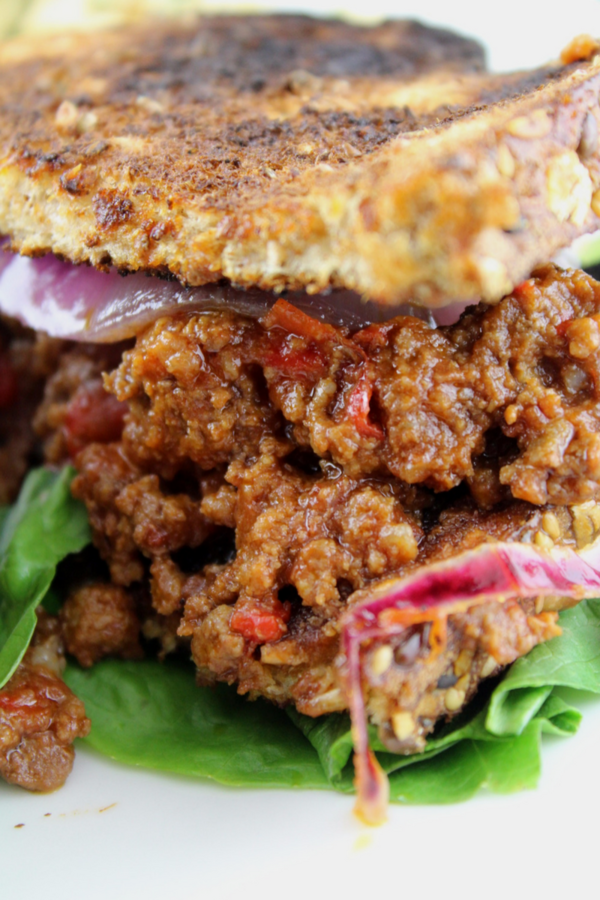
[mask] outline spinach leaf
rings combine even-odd
[[[238,696],[233,688],[221,685],[214,689],[196,687],[193,666],[149,660],[140,663],[106,660],[86,671],[70,663],[65,676],[68,685],[83,700],[93,724],[87,743],[120,762],[188,775],[212,778],[221,783],[238,786],[330,788],[350,793],[353,789],[352,746],[348,717],[340,714],[313,720],[294,712],[286,714],[261,700],[252,703]],[[580,715],[559,698],[550,697],[520,735],[498,738],[485,728],[486,709],[470,710],[438,731],[423,754],[407,757],[379,751],[379,760],[390,775],[391,798],[401,803],[449,803],[467,799],[483,786],[502,793],[536,785],[540,770],[540,738],[543,731],[569,735],[576,729]],[[373,744],[382,750],[372,732]]]
[[[8,512],[3,510],[0,516],[0,688],[9,679],[21,660],[28,646],[36,624],[35,609],[47,593],[55,574],[57,564],[69,554],[83,548],[91,540],[85,507],[72,498],[70,491],[73,469],[67,467],[58,473],[41,467],[31,472],[24,483],[17,501]]]
[[[382,767],[390,776],[391,798],[399,801],[415,803],[448,803],[466,799],[483,786],[498,792],[508,792],[535,786],[540,772],[540,737],[543,732],[567,736],[576,732],[581,716],[560,697],[549,697],[522,733],[500,738],[486,728],[487,708],[470,707],[450,723],[438,728],[421,754],[401,756],[384,751],[376,736],[375,729],[370,728],[370,744],[376,751]],[[351,790],[353,775],[351,763],[352,747],[349,718],[344,714],[314,720],[291,710],[287,713],[313,744],[332,784],[343,790]]]
[[[585,235],[578,239],[576,252],[579,257],[581,267],[585,269],[592,269],[596,267],[600,264],[600,235],[597,233]],[[594,275],[597,279],[597,274],[592,273]]]
[[[508,740],[482,740],[464,739],[452,744],[446,751],[420,762],[413,758],[413,764],[407,765],[390,775],[390,796],[393,801],[424,804],[460,802],[471,798],[482,786],[499,793],[507,793],[536,786],[540,772],[540,736],[542,729],[541,720],[532,721],[522,735]]]
[[[106,755],[126,763],[194,776],[210,777],[224,784],[240,786],[323,788],[329,784],[314,750],[281,710],[262,700],[251,702],[237,695],[234,689],[222,684],[213,689],[196,686],[193,666],[153,661],[131,662],[104,660],[87,671],[69,663],[65,676],[66,682],[83,701],[93,726],[87,743]]]
[[[563,630],[562,635],[536,647],[528,655],[521,658],[512,665],[492,696],[486,720],[486,728],[495,735],[518,734],[522,732],[547,697],[557,685],[600,694],[600,599],[585,601],[561,614],[560,623]]]
[[[508,793],[536,787],[541,771],[541,737],[543,733],[567,736],[575,733],[581,718],[581,714],[560,698],[551,696],[519,735],[498,739],[485,728],[485,710],[470,723],[462,726],[444,739],[445,747],[433,740],[429,742],[424,755],[426,761],[420,762],[418,757],[411,757],[404,767],[393,770],[390,777],[391,799],[411,803],[449,803],[467,800],[483,787],[498,793]]]

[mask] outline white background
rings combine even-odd
[[[230,790],[206,783],[121,767],[80,748],[71,778],[62,790],[51,796],[31,795],[0,783],[0,900],[59,900],[112,900],[167,897],[254,900],[258,898],[361,898],[377,900],[408,898],[589,898],[600,897],[600,702],[589,701],[580,734],[571,739],[546,741],[543,778],[537,791],[506,797],[482,794],[465,805],[446,807],[393,807],[388,825],[369,832],[351,817],[351,800],[333,793]],[[423,0],[419,3],[308,3],[303,8],[318,11],[345,9],[355,14],[410,16],[454,27],[486,41],[491,65],[498,69],[525,67],[553,58],[573,35],[585,31],[600,35],[600,3],[595,0],[572,0],[568,3],[502,2],[457,3]],[[77,21],[87,3],[73,1],[45,4],[48,22],[71,16]],[[296,9],[299,5],[281,0],[262,7]]]

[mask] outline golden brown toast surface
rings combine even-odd
[[[0,47],[0,229],[22,253],[54,252],[76,262],[169,272],[191,285],[226,279],[269,289],[347,287],[384,302],[410,298],[431,306],[453,297],[498,299],[540,262],[581,233],[598,226],[600,165],[598,148],[600,64],[595,60],[505,76],[482,74],[483,57],[476,43],[410,22],[394,22],[371,28],[294,16],[208,18],[178,23],[160,22],[91,35],[17,41]]]

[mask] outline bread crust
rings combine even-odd
[[[15,41],[0,47],[0,232],[10,236],[13,249],[32,255],[51,252],[77,263],[171,275],[192,286],[227,279],[236,284],[274,290],[348,288],[385,303],[407,299],[433,307],[456,297],[498,300],[560,247],[600,224],[600,153],[598,149],[600,58],[504,76],[482,74],[483,56],[476,43],[410,22],[393,22],[372,29],[300,16],[205,17],[176,23],[159,22],[91,35]]]

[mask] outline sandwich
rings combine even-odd
[[[369,27],[297,16],[233,16],[140,25],[104,33],[8,42],[0,50],[0,309],[3,314],[0,377],[2,500],[11,504],[28,478],[5,522],[4,552],[10,556],[24,514],[42,522],[49,495],[65,504],[64,530],[48,539],[44,573],[22,603],[0,599],[0,775],[33,791],[61,785],[73,761],[72,741],[90,729],[83,705],[61,679],[64,648],[84,669],[109,656],[132,661],[148,653],[191,656],[202,687],[226,682],[251,699],[259,697],[313,719],[351,712],[360,814],[371,823],[384,815],[386,780],[369,745],[367,722],[391,754],[418,755],[441,723],[460,715],[487,684],[518,658],[559,634],[558,612],[600,591],[600,284],[580,270],[559,268],[549,260],[563,247],[600,225],[600,45],[590,37],[576,38],[557,61],[529,73],[488,74],[478,44],[441,30],[401,21]],[[36,606],[49,590],[61,598],[53,614]],[[94,549],[83,550],[89,523]]]

